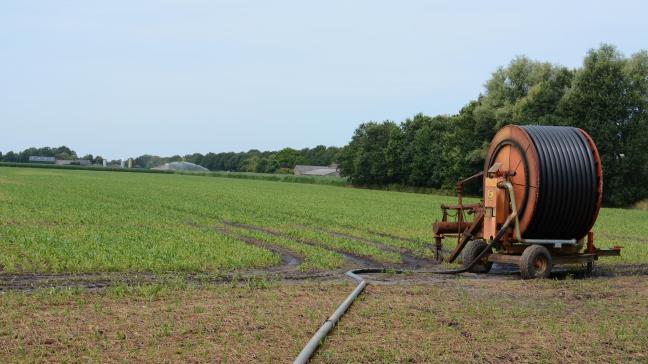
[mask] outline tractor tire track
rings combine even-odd
[[[226,228],[215,227],[214,230],[226,236],[270,251],[280,256],[281,257],[282,265],[277,267],[272,267],[267,270],[269,271],[285,271],[283,270],[293,271],[303,260],[302,258],[286,248],[249,237],[244,236],[232,233]]]
[[[297,283],[309,281],[330,281],[343,279],[343,271],[337,270],[322,272],[307,272],[270,270],[266,269],[248,269],[246,270],[237,270],[217,275],[213,275],[202,273],[194,273],[180,274],[172,272],[168,273],[132,272],[117,273],[113,272],[85,274],[67,273],[34,274],[28,273],[16,273],[0,274],[0,293],[8,291],[32,291],[40,289],[55,289],[78,288],[90,291],[98,291],[112,286],[123,285],[134,287],[150,284],[176,284],[180,281],[188,285],[198,286],[202,285],[243,284],[256,281],[279,281],[285,283]]]
[[[13,274],[9,273],[0,275],[0,292],[4,291],[21,290],[32,290],[40,288],[50,288],[54,287],[61,288],[67,288],[80,287],[88,289],[99,289],[107,286],[113,281],[97,274]],[[120,279],[119,282],[124,281]]]
[[[263,233],[274,236],[280,237],[300,243],[320,248],[334,252],[341,255],[350,263],[355,267],[385,267],[385,264],[374,259],[367,257],[357,255],[337,249],[335,249],[320,243],[306,239],[292,237],[287,234],[271,230],[263,227],[224,220],[220,222],[224,224],[224,225]]]
[[[405,268],[418,269],[438,264],[430,260],[413,255],[411,252],[404,248],[399,248],[386,245],[384,243],[374,240],[356,236],[349,234],[323,228],[316,228],[316,230],[330,235],[335,237],[362,242],[373,245],[382,250],[388,252],[400,254],[404,264],[398,266],[401,268]]]
[[[367,233],[374,234],[374,235],[382,237],[401,241],[410,243],[419,244],[421,242],[415,239],[399,236],[374,230],[370,229],[364,229]]]
[[[275,281],[284,284],[297,284],[316,281],[346,281],[344,274],[346,269],[312,272],[270,272],[266,269],[247,269],[232,271],[220,274],[208,273],[184,273],[170,272],[162,273],[140,272],[56,273],[0,273],[0,293],[11,291],[31,292],[40,289],[64,289],[71,288],[82,289],[89,292],[99,291],[117,285],[126,285],[132,287],[150,284],[176,284],[180,281],[195,286],[232,284],[247,285],[254,282]],[[606,264],[604,265],[595,265],[594,271],[591,277],[602,279],[617,277],[625,277],[648,276],[648,264]],[[427,276],[405,276],[399,279],[375,277],[380,284],[436,283],[449,282],[452,278],[448,276],[438,276],[433,277]],[[487,279],[519,279],[518,274],[501,272],[497,274],[481,274],[465,273],[460,276],[465,278],[478,280]],[[554,273],[554,277],[560,279],[572,271],[567,270]],[[581,279],[586,276],[578,273],[569,277]]]
[[[289,271],[294,271],[297,267],[297,266],[303,262],[303,258],[290,250],[284,247],[249,237],[237,234],[228,230],[226,225],[223,227],[216,227],[200,225],[188,220],[187,224],[193,227],[200,228],[210,228],[223,235],[270,251],[280,256],[282,262],[281,266],[269,268],[267,271],[280,271],[284,270]]]
[[[356,226],[344,224],[343,223],[342,227],[354,230],[360,230],[365,232],[371,234],[381,237],[388,238],[405,242],[418,244],[422,242],[416,239],[400,236],[388,233],[375,230],[368,228],[364,228]]]
[[[154,273],[140,272],[118,273],[110,272],[112,273],[42,273],[38,274],[30,273],[16,273],[0,274],[0,292],[5,291],[17,290],[22,291],[29,291],[46,288],[83,288],[89,290],[96,290],[119,284],[125,284],[130,286],[155,283],[169,281],[168,275],[161,277],[156,277]]]

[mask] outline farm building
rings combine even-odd
[[[333,164],[329,166],[322,166],[300,165],[296,165],[294,169],[294,175],[315,176],[334,176],[339,177],[340,175],[336,164]]]
[[[89,166],[93,163],[89,160],[82,159],[78,160],[57,160],[54,162],[58,165],[74,165]]]
[[[157,170],[181,171],[209,171],[208,169],[196,164],[188,162],[169,162],[171,163],[166,163],[160,166],[152,168],[150,169]]]
[[[52,164],[54,164],[56,161],[55,157],[43,156],[30,156],[29,158],[29,162],[32,163]]]

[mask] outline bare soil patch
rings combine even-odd
[[[643,277],[532,281],[512,280],[470,280],[460,279],[424,285],[370,285],[366,292],[347,314],[317,354],[314,362],[338,363],[359,362],[398,362],[402,363],[443,362],[489,363],[514,362],[645,362],[648,358],[645,349],[648,343],[648,284]]]
[[[316,355],[314,362],[608,362],[648,361],[645,348],[648,343],[648,283],[640,276],[532,281],[512,279],[472,279],[468,276],[413,280],[405,284],[386,284],[394,275],[372,277],[372,283],[350,309]],[[152,285],[134,289],[112,288],[95,292],[56,293],[36,291],[30,294],[9,292],[0,295],[0,362],[30,361],[189,362],[290,362],[303,345],[354,286],[350,280],[329,282],[299,281],[294,284],[279,282],[265,286],[201,286],[197,288],[181,288]]]
[[[350,288],[348,284],[321,284],[312,283],[307,286],[282,285],[264,289],[250,288],[213,287],[209,289],[158,291],[146,290],[121,294],[112,290],[106,294],[83,293],[70,296],[62,295],[0,295],[0,362],[32,361],[63,362],[94,361],[111,362],[286,362],[298,351],[311,333],[347,293]]]

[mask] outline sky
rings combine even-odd
[[[284,1],[148,0],[128,1],[4,0],[0,2],[0,152],[36,146],[68,146],[81,155],[90,153],[112,159],[149,154],[161,155],[309,147],[320,145],[345,146],[360,122],[390,120],[401,121],[420,112],[430,115],[457,113],[464,104],[478,96],[491,73],[518,55],[578,68],[587,50],[609,42],[626,55],[648,48],[648,2],[636,1],[337,1]]]

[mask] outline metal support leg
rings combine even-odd
[[[435,260],[438,264],[442,262],[442,237],[443,236],[435,235],[435,251],[434,249]]]

